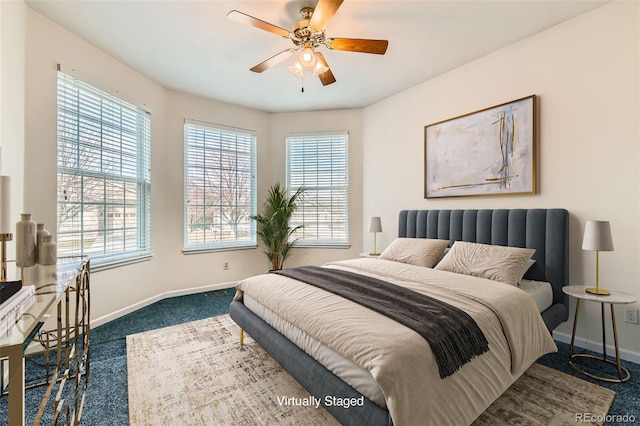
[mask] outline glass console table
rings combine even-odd
[[[85,257],[59,258],[56,265],[46,266],[39,265],[21,269],[11,265],[8,273],[9,281],[22,278],[24,286],[35,285],[35,301],[13,326],[0,336],[0,391],[8,390],[8,425],[25,425],[25,358],[35,354],[26,348],[34,342],[39,343],[46,360],[46,373],[44,381],[29,386],[48,386],[33,422],[34,426],[40,423],[50,397],[54,396],[52,423],[56,425],[60,419],[66,424],[79,425],[89,379],[90,289],[89,285],[90,263]],[[41,329],[51,315],[56,315],[56,328],[46,331]],[[5,367],[8,371],[8,387],[5,381]]]

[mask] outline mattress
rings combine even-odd
[[[520,283],[519,288],[521,289],[531,296],[535,302],[539,312],[542,313],[553,304],[553,290],[551,284],[546,282],[522,279]]]
[[[386,408],[386,402],[383,394],[379,386],[369,371],[357,365],[339,353],[315,339],[293,324],[282,318],[249,296],[245,294],[243,300],[245,306],[313,358],[319,362],[341,379],[363,395],[382,408]]]
[[[339,353],[315,339],[293,324],[280,317],[245,293],[243,301],[246,307],[278,331],[337,376],[373,402],[382,408],[386,408],[386,402],[383,393],[369,371],[357,365]],[[551,306],[553,296],[551,283],[529,280],[522,280],[519,287],[533,298],[539,311],[542,312]]]

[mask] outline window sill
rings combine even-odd
[[[351,247],[350,243],[334,243],[336,244],[328,243],[320,243],[316,244],[310,243],[295,243],[294,246],[296,248],[311,248],[334,249],[348,249]]]
[[[101,261],[98,259],[95,260],[91,259],[91,272],[93,273],[116,268],[129,265],[143,262],[150,261],[153,256],[153,253],[147,253],[134,256],[120,259],[110,260],[103,260]]]
[[[183,248],[182,252],[185,255],[189,255],[209,253],[216,252],[222,252],[242,250],[252,250],[258,248],[258,245],[250,245],[248,246],[234,246],[220,247],[212,248],[214,247],[198,248]]]

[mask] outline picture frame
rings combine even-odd
[[[425,148],[425,198],[455,197],[466,196],[530,194],[536,193],[536,95],[522,98],[424,126]]]

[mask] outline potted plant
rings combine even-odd
[[[292,214],[297,208],[297,200],[304,190],[302,186],[289,198],[285,189],[277,181],[270,189],[262,207],[262,213],[250,217],[257,221],[257,232],[266,248],[265,253],[271,263],[271,270],[277,270],[282,269],[284,261],[289,257],[292,248],[296,240],[291,240],[292,234],[303,226],[289,227],[289,221]]]

